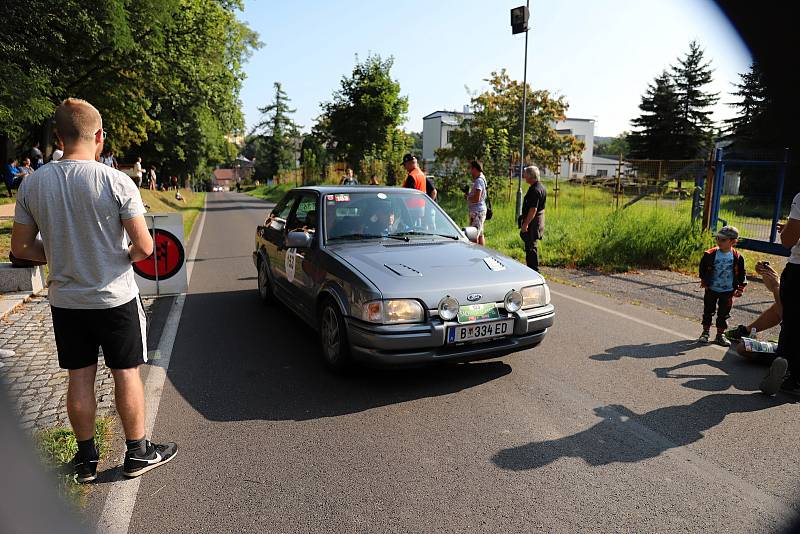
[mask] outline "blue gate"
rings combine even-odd
[[[704,225],[714,233],[720,226],[729,224],[738,227],[741,237],[738,247],[776,255],[788,256],[790,251],[777,242],[777,224],[781,218],[783,207],[783,192],[788,162],[788,149],[784,151],[782,159],[746,159],[739,153],[732,151],[728,152],[723,148],[717,148],[712,166],[713,174],[709,173],[710,184],[706,184],[706,197],[709,201],[704,214]],[[750,187],[743,187],[742,177],[746,175],[752,176],[746,183]],[[705,180],[701,178],[698,182],[702,190]]]

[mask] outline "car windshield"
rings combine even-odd
[[[428,196],[398,189],[397,191],[385,192],[376,191],[348,193],[333,193],[324,195],[326,242],[354,240],[393,238],[408,242],[418,236],[456,239],[460,238],[460,231],[443,212]]]

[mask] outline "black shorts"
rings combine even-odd
[[[117,307],[104,309],[72,309],[51,307],[55,338],[58,352],[59,366],[65,369],[80,369],[96,364],[99,356],[99,349],[102,348],[106,366],[112,369],[123,369],[135,367],[147,361],[146,318],[140,299],[138,297],[125,304]]]

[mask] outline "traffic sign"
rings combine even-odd
[[[183,236],[183,216],[178,213],[146,213],[145,218],[154,242],[154,252],[150,257],[133,264],[136,282],[142,295],[149,296],[158,296],[185,293],[188,289],[185,246]]]

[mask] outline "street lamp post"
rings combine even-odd
[[[511,10],[511,16],[512,34],[520,33],[524,31],[525,35],[524,66],[523,89],[523,103],[521,133],[520,166],[518,180],[518,188],[516,196],[516,219],[518,220],[522,211],[522,178],[524,167],[525,143],[525,132],[527,109],[527,62],[528,40],[528,30],[529,8],[530,0],[527,0],[526,5],[515,8]]]

